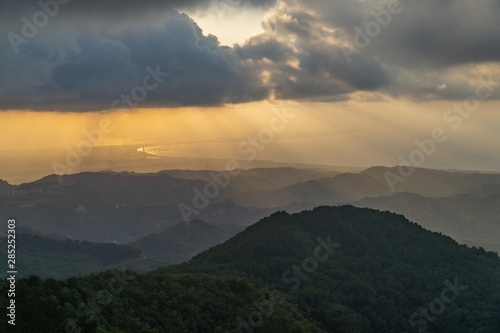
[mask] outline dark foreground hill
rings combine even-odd
[[[247,277],[264,285],[293,293],[307,305],[324,313],[356,332],[422,332],[426,329],[430,332],[474,332],[478,329],[486,329],[480,332],[500,332],[500,261],[497,254],[459,244],[447,236],[430,232],[398,215],[392,213],[344,206],[340,207],[320,207],[313,210],[291,215],[284,212],[278,212],[250,227],[226,242],[196,256],[189,262],[169,269],[181,272],[202,272],[214,274],[235,274]]]
[[[304,332],[319,333],[334,332],[322,329],[310,319],[316,315],[311,309],[297,304],[297,300],[289,298],[286,294],[257,287],[247,279],[234,276],[213,276],[201,274],[164,274],[157,272],[142,275],[128,271],[108,271],[82,277],[75,277],[64,281],[46,280],[42,281],[34,276],[18,281],[16,294],[18,302],[15,332],[75,332],[152,333],[165,332],[186,333],[197,332],[216,333],[235,332],[250,326],[243,321],[250,313],[256,313],[256,321],[265,316],[265,328],[254,332]],[[3,319],[0,323],[0,332],[7,332],[11,327]],[[344,332],[337,329],[338,324],[328,318],[325,322],[337,332]],[[0,304],[3,308],[7,307],[7,297],[1,297]],[[260,299],[268,300],[267,304],[253,304]],[[6,282],[2,281],[2,292],[6,291]],[[265,311],[264,315],[258,315],[259,308]]]
[[[430,232],[396,214],[344,206],[340,207],[322,207],[292,215],[282,212],[276,213],[251,226],[226,242],[200,254],[187,263],[165,268],[142,275],[130,272],[110,271],[61,281],[49,280],[41,281],[35,277],[19,280],[17,285],[18,319],[20,332],[79,332],[125,332],[395,332],[500,333],[500,260],[496,254],[458,244],[449,237]],[[3,280],[0,292],[7,293],[7,281]],[[0,306],[7,306],[7,298],[1,298]]]

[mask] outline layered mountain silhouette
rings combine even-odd
[[[276,211],[283,210],[292,213],[322,205],[352,204],[400,213],[430,230],[442,232],[465,244],[483,247],[488,250],[500,251],[500,215],[497,208],[500,191],[500,174],[437,170],[416,168],[412,175],[395,184],[393,193],[387,182],[387,173],[399,175],[399,168],[373,167],[357,173],[341,173],[326,169],[301,169],[281,167],[240,170],[237,175],[229,176],[219,171],[201,170],[170,170],[152,174],[141,174],[125,172],[90,172],[61,176],[48,176],[34,182],[17,185],[0,182],[0,217],[5,220],[15,215],[19,227],[28,227],[44,235],[56,234],[64,238],[94,242],[107,242],[124,244],[138,242],[143,237],[151,235],[151,244],[170,246],[171,254],[150,249],[155,257],[172,262],[181,262],[212,245],[194,236],[190,244],[176,243],[156,237],[185,219],[178,205],[185,205],[196,211],[185,220],[201,220],[216,226],[227,225],[247,226]],[[206,186],[219,189],[217,195],[205,195]]]
[[[426,197],[412,193],[399,193],[384,197],[366,198],[354,204],[358,206],[386,210],[399,213],[427,228],[434,231],[438,231],[450,236],[462,243],[477,246],[481,246],[489,250],[500,252],[500,192],[495,190],[487,194],[467,193],[446,197]]]
[[[428,231],[400,215],[349,206],[323,207],[294,214],[278,212],[261,220],[225,242],[199,254],[187,263],[167,267],[141,275],[131,272],[111,271],[59,281],[49,280],[41,281],[35,277],[18,280],[19,297],[26,305],[19,308],[19,329],[29,330],[34,327],[43,331],[63,331],[67,326],[86,331],[146,332],[163,331],[188,332],[418,332],[466,333],[471,332],[495,333],[500,330],[500,290],[500,260],[497,254],[459,244],[448,236]],[[8,281],[1,281],[1,292],[6,292]],[[41,314],[37,309],[51,309]],[[179,224],[178,230],[187,227]]]

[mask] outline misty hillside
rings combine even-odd
[[[257,191],[249,193],[245,193],[244,197],[236,199],[236,202],[242,205],[251,205],[261,207],[279,207],[288,205],[292,203],[309,202],[317,205],[339,203],[346,203],[362,199],[368,196],[376,196],[390,193],[390,190],[386,184],[373,179],[369,176],[361,174],[344,173],[336,175],[333,177],[307,181],[275,190],[267,191]]]
[[[202,188],[206,183],[200,180],[187,180],[174,178],[162,173],[158,174],[137,175],[128,173],[103,173],[86,173],[64,176],[61,184],[56,176],[49,176],[35,182],[14,186],[11,192],[0,193],[0,214],[9,213],[2,218],[17,217],[18,225],[32,228],[45,234],[55,233],[68,238],[100,242],[130,242],[152,233],[160,233],[184,219],[179,209],[179,204],[192,205],[194,194],[193,189]],[[206,221],[219,224],[233,224],[248,225],[270,213],[271,209],[259,209],[239,206],[230,200],[216,197],[198,216]]]
[[[146,256],[165,261],[174,264],[183,262],[188,260],[195,255],[215,245],[222,243],[244,229],[244,226],[232,225],[215,225],[198,220],[182,221],[159,234],[151,234],[129,244],[130,246],[141,250]]]
[[[480,246],[492,251],[500,252],[500,191],[496,191],[490,187],[488,192],[482,191],[480,196],[477,191],[446,197],[426,197],[411,193],[399,193],[389,196],[373,198],[366,198],[354,204],[357,206],[392,211],[400,214],[430,230],[442,232],[465,244]]]
[[[323,178],[327,176],[331,177],[340,173],[326,169],[301,169],[293,167],[269,167],[267,168],[261,168],[243,169],[235,176],[231,177],[230,186],[235,186],[231,184],[238,183],[237,188],[247,184],[253,187],[250,189],[246,189],[246,191],[258,186],[262,190],[272,188],[279,188],[310,180]],[[207,181],[213,181],[213,179],[206,170],[169,170],[161,172],[176,178],[189,179],[193,180],[197,179]],[[257,184],[253,185],[251,181],[258,180]]]
[[[235,202],[242,205],[253,205],[259,207],[278,207],[297,202],[308,202],[318,204],[338,204],[355,202],[367,197],[387,196],[393,193],[386,179],[387,171],[398,176],[398,168],[378,167],[371,167],[359,173],[341,173],[330,177],[306,181],[274,190],[263,190],[247,193],[242,197],[237,197]],[[402,193],[406,192],[418,194],[422,196],[437,197],[451,196],[460,193],[474,190],[483,186],[500,185],[500,174],[483,174],[415,168],[414,172],[411,176],[404,178],[404,182],[399,182],[394,185],[395,193]]]
[[[414,172],[409,176],[404,178],[404,182],[398,182],[394,185],[396,192],[409,192],[418,194],[423,196],[438,197],[453,195],[460,191],[467,189],[471,189],[484,184],[491,184],[500,183],[500,178],[499,174],[475,174],[470,172],[454,171],[438,170],[419,168],[414,168]],[[399,167],[371,167],[361,173],[369,176],[374,179],[387,185],[386,173],[392,173],[392,175],[400,176]],[[403,169],[405,173],[407,169]]]
[[[36,275],[43,278],[66,278],[71,276],[88,274],[88,273],[101,271],[113,267],[118,267],[122,263],[136,260],[142,258],[141,251],[129,246],[84,242],[69,240],[63,240],[37,235],[21,233],[16,233],[16,253],[18,277],[27,277],[30,275]],[[3,236],[0,240],[0,254],[7,259],[7,238]],[[7,260],[0,265],[3,271],[7,271]],[[131,267],[126,265],[120,267]]]
[[[18,218],[19,226],[29,227],[44,234],[58,234],[66,238],[99,242],[129,243],[151,234],[159,234],[183,220],[199,219],[216,225],[229,224],[247,226],[277,210],[284,210],[291,213],[321,205],[353,204],[398,212],[431,230],[441,231],[457,240],[495,250],[500,247],[498,232],[500,225],[500,218],[497,212],[498,201],[495,196],[500,185],[500,174],[434,170],[417,168],[411,176],[396,184],[394,194],[384,176],[389,172],[397,175],[399,168],[373,167],[358,173],[341,173],[325,169],[301,169],[281,167],[277,168],[241,170],[239,174],[231,176],[208,170],[170,170],[152,174],[104,172],[72,174],[61,177],[49,176],[34,182],[13,186],[4,183],[0,184],[0,213],[4,219],[14,216]],[[204,191],[207,186],[218,189],[216,195],[205,196]],[[413,201],[393,200],[391,196],[406,198],[421,198]],[[186,218],[180,210],[180,204],[192,213]],[[469,207],[466,212],[460,207]],[[428,203],[422,204],[423,197]]]
[[[497,333],[500,328],[500,260],[496,254],[460,245],[447,236],[430,232],[396,214],[346,206],[338,207],[323,207],[291,215],[284,212],[278,212],[258,222],[224,243],[200,254],[187,263],[167,267],[142,275],[130,272],[111,271],[60,281],[49,280],[41,281],[34,277],[19,281],[19,292],[27,305],[19,309],[20,327],[40,327],[47,331],[59,331],[68,325],[89,332],[280,332],[328,332],[373,333],[386,332]],[[109,298],[103,299],[102,292],[111,281],[120,281],[122,287]],[[250,321],[261,313],[262,320]],[[51,309],[41,313],[36,309]],[[6,289],[6,281],[0,285]]]

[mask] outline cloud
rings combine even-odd
[[[238,103],[266,99],[269,92],[251,66],[242,61],[231,48],[220,46],[216,36],[205,36],[197,25],[186,15],[167,8],[162,14],[162,24],[103,28],[91,27],[77,31],[69,28],[66,35],[59,30],[67,23],[56,22],[27,43],[19,46],[20,53],[15,54],[8,41],[0,44],[3,65],[0,71],[0,100],[2,109],[19,109],[66,111],[97,111],[110,109],[113,101],[131,93],[131,89],[143,84],[143,79],[148,73],[147,67],[170,73],[168,77],[157,88],[148,92],[147,98],[140,102],[140,107],[168,107],[198,105],[221,105],[225,103]]]
[[[500,60],[500,45],[497,40],[500,35],[500,5],[498,1],[488,0],[480,2],[468,0],[422,1],[356,1],[282,0],[269,14],[264,24],[265,32],[252,38],[238,53],[260,63],[271,75],[269,80],[278,98],[319,100],[348,99],[350,94],[360,91],[382,93],[395,97],[407,97],[413,99],[462,99],[474,92],[475,86],[470,84],[478,75],[485,74],[484,70],[471,70],[487,63],[500,80],[497,64]],[[390,5],[398,10],[391,14],[388,9]],[[458,72],[467,72],[470,76],[457,75]],[[371,27],[371,36],[365,31]],[[498,91],[493,98],[500,98]],[[359,29],[365,37],[359,37]],[[366,44],[360,47],[360,41]]]
[[[113,16],[128,15],[136,15],[151,10],[167,10],[172,8],[177,9],[196,8],[205,9],[214,6],[252,7],[269,7],[275,4],[276,0],[139,0],[109,0],[105,1],[95,0],[57,0],[60,5],[64,7],[65,15],[72,13],[79,15],[96,13],[100,15]],[[24,15],[30,11],[39,7],[39,0],[11,1],[13,0],[0,0],[0,8],[4,10],[8,10],[13,14],[20,14]],[[45,3],[53,3],[53,0],[41,0]]]
[[[371,57],[357,57],[352,64],[348,66],[339,42],[339,35],[337,31],[329,30],[320,16],[305,5],[301,5],[297,1],[283,2],[268,16],[264,23],[265,33],[250,39],[247,44],[237,50],[239,56],[251,58],[254,62],[259,62],[263,69],[270,73],[269,85],[274,89],[275,97],[281,99],[313,99],[323,96],[329,100],[346,100],[348,94],[361,90],[368,91],[373,91],[387,86],[390,82],[385,71],[377,60]]]
[[[143,83],[148,67],[169,71],[169,76],[140,103],[140,107],[213,106],[262,100],[267,98],[321,101],[348,100],[360,92],[418,100],[447,99],[463,99],[474,92],[477,76],[492,73],[495,79],[500,79],[500,23],[500,2],[493,0],[474,1],[468,0],[420,1],[310,0],[219,0],[166,0],[126,1],[112,0],[104,2],[73,0],[59,7],[59,12],[33,36],[18,45],[16,54],[8,37],[10,32],[22,37],[23,17],[31,21],[41,9],[36,1],[27,2],[0,0],[0,12],[2,16],[0,50],[0,108],[65,111],[94,111],[110,109],[112,103]],[[249,39],[244,45],[222,46],[215,36],[205,34],[182,10],[217,10],[225,5],[245,11],[248,7],[263,7],[269,9],[263,24],[264,32]],[[390,6],[399,10],[388,17],[384,15]],[[377,23],[379,31],[367,32],[368,27],[374,28]],[[500,99],[499,90],[491,98]],[[358,28],[365,33],[365,37],[360,37]],[[361,47],[359,41],[370,40]]]

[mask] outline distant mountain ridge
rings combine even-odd
[[[428,229],[444,233],[465,244],[481,246],[490,251],[495,251],[500,254],[500,191],[495,187],[490,187],[491,191],[487,194],[478,196],[476,191],[445,197],[426,197],[412,193],[398,193],[388,196],[373,198],[366,198],[355,203],[356,206],[392,211],[401,214]]]
[[[0,193],[2,192],[6,192],[11,191],[14,186],[9,184],[8,182],[1,179],[0,180]]]
[[[177,206],[182,203],[192,204],[195,188],[203,188],[205,181],[178,179],[163,173],[147,175],[136,175],[128,173],[116,173],[102,172],[77,174],[63,177],[61,183],[56,176],[46,177],[35,182],[15,186],[13,194],[0,194],[0,213],[4,219],[15,215],[18,220],[18,225],[32,228],[45,234],[55,233],[68,238],[101,242],[118,242],[123,243],[133,241],[151,233],[160,233],[184,218]],[[219,197],[201,212],[200,217],[207,221],[222,224],[238,223],[247,225],[270,213],[271,209],[256,209],[238,206],[231,200]]]
[[[94,173],[89,172],[71,175],[45,177],[35,182],[14,186],[3,184],[10,190],[0,191],[0,217],[4,219],[14,216],[18,217],[20,226],[29,227],[44,234],[58,234],[67,238],[100,242],[130,243],[150,234],[159,234],[185,218],[179,208],[180,204],[194,207],[195,193],[203,193],[205,186],[218,186],[218,195],[205,197],[207,205],[188,218],[199,219],[214,224],[235,224],[247,226],[277,210],[296,212],[322,205],[354,204],[360,206],[364,205],[384,210],[388,209],[405,214],[409,212],[407,208],[392,204],[390,197],[405,193],[411,193],[424,198],[429,202],[438,202],[440,197],[447,197],[447,210],[438,209],[430,220],[424,215],[410,215],[411,218],[430,229],[446,232],[458,240],[494,249],[500,248],[500,238],[489,237],[482,232],[490,229],[490,235],[500,234],[500,218],[495,209],[496,205],[493,195],[500,194],[500,174],[438,170],[416,168],[413,174],[396,185],[396,193],[392,192],[385,178],[387,172],[398,174],[398,167],[372,167],[358,173],[341,173],[326,169],[309,169],[303,170],[286,167],[243,170],[237,175],[227,179],[227,186],[223,189],[214,179],[215,172],[208,170],[168,170],[152,174],[142,174],[106,171]],[[482,209],[472,208],[462,214],[457,214],[463,201],[457,194],[475,196],[469,201]],[[462,228],[459,233],[452,231],[468,223],[475,223],[471,231]],[[473,229],[481,229],[482,234],[477,237],[472,233]],[[406,201],[406,205],[412,205],[412,201]]]

